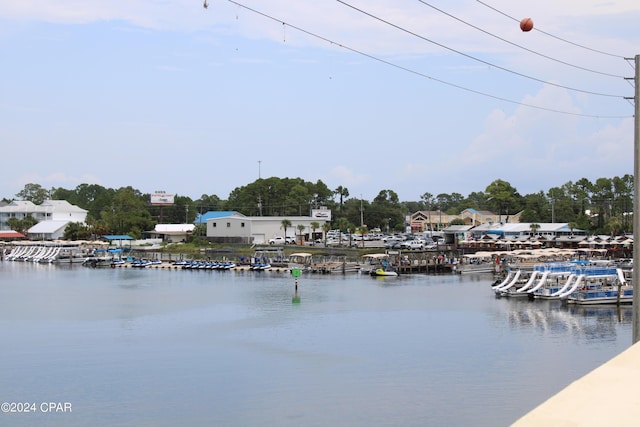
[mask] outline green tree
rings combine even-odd
[[[313,206],[327,206],[327,194],[331,193],[321,180],[315,183],[307,182],[299,178],[281,178],[273,177],[265,179],[259,179],[252,183],[242,187],[235,188],[230,194],[226,204],[226,209],[234,210],[246,215],[273,216],[300,215],[303,207],[306,209]]]
[[[593,192],[593,185],[587,178],[582,178],[572,185],[570,185],[570,194],[573,199],[575,207],[574,212],[578,218],[584,218],[587,208],[590,204],[591,199],[591,195]]]
[[[366,247],[365,246],[365,237],[368,233],[368,227],[365,225],[361,225],[361,226],[357,228],[357,232],[361,235],[362,248]]]
[[[349,196],[349,192],[347,188],[342,186],[338,186],[334,191],[334,194],[339,197],[339,209],[342,214],[343,203],[345,198]]]
[[[619,218],[616,217],[612,217],[607,220],[606,228],[609,232],[611,236],[618,235],[619,235],[622,230],[622,223]]]
[[[596,232],[602,232],[606,230],[605,226],[612,216],[613,195],[612,180],[607,178],[598,178],[593,187],[592,201],[594,210],[596,215]]]
[[[285,218],[281,220],[281,226],[280,228],[284,230],[284,235],[285,241],[286,243],[287,234],[287,230],[290,226],[291,228],[292,223],[290,220]]]
[[[176,195],[174,197],[174,204],[170,206],[150,206],[149,209],[152,209],[159,223],[162,218],[162,223],[169,224],[193,223],[198,213],[196,205],[189,197]],[[148,194],[143,196],[147,198]]]
[[[530,227],[531,232],[530,232],[532,237],[538,236],[537,235],[537,233],[540,228],[540,225],[536,223],[531,223],[529,227]]]
[[[49,191],[43,188],[41,185],[37,184],[29,183],[22,190],[15,195],[19,200],[30,201],[35,204],[39,205],[49,197]]]
[[[312,206],[316,208],[320,207],[325,206],[329,208],[334,208],[332,201],[333,193],[323,181],[317,180],[315,184],[307,183],[306,185],[309,189],[311,200]]]
[[[315,240],[315,236],[316,230],[320,228],[320,224],[316,221],[312,221],[311,223],[310,221],[310,227],[312,231],[311,237],[311,241],[314,242]]]
[[[199,215],[205,213],[209,211],[220,211],[225,209],[225,202],[216,195],[209,195],[203,194],[194,202],[197,207]]]
[[[88,240],[92,237],[90,228],[85,224],[78,222],[69,222],[65,228],[63,236],[63,240]]]
[[[393,228],[402,228],[405,223],[405,217],[408,213],[404,204],[400,203],[397,193],[391,190],[381,190],[371,203],[365,210],[366,226],[376,228],[383,228],[387,223],[391,224]]]
[[[13,217],[7,220],[7,224],[11,230],[21,233],[26,236],[29,229],[38,223],[38,221],[30,215],[28,215],[21,219]]]
[[[487,201],[491,201],[498,214],[500,223],[503,219],[503,214],[507,215],[505,221],[508,221],[509,212],[513,213],[518,212],[520,208],[519,203],[519,196],[516,190],[508,182],[498,179],[488,185],[484,192],[488,195]]]
[[[342,236],[344,232],[346,232],[349,226],[349,222],[347,218],[343,217],[339,217],[335,222],[336,227],[340,230],[339,237],[339,246],[342,246]]]
[[[297,207],[299,217],[302,216],[303,208],[304,206],[305,213],[308,213],[312,197],[311,196],[308,189],[305,185],[301,184],[295,184],[291,189],[289,193],[288,199],[288,203],[292,204]]]
[[[298,224],[297,227],[299,234],[299,240],[298,240],[300,244],[303,244],[304,240],[303,241],[302,233],[305,229],[306,228],[305,225],[301,224]]]
[[[436,202],[436,200],[433,195],[429,192],[426,192],[421,195],[421,199],[422,199],[425,205],[425,207],[428,213],[429,230],[431,234],[433,230],[433,220],[431,217],[431,213],[433,210],[434,205]]]
[[[104,210],[101,214],[101,218],[105,219],[109,225],[111,234],[128,234],[135,238],[140,238],[143,231],[152,229],[155,223],[152,219],[150,213],[147,208],[147,200],[139,191],[129,187],[124,187],[116,190],[111,207]]]
[[[322,225],[323,237],[324,245],[326,248],[327,244],[327,234],[331,229],[331,224],[328,222],[327,222]]]

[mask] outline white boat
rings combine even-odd
[[[250,270],[257,271],[262,271],[271,269],[272,267],[270,263],[255,263],[250,266]]]
[[[516,272],[513,276],[509,275],[507,277],[503,282],[493,287],[497,297],[505,297],[503,296],[514,298],[521,297],[528,298],[529,296],[528,290],[534,286],[534,284],[538,278],[540,273],[539,271],[530,271],[516,270]]]
[[[534,266],[534,271],[538,272],[539,279],[536,279],[530,288],[526,290],[531,298],[545,299],[559,299],[559,294],[569,288],[576,277],[576,273],[583,271],[584,265],[567,262],[554,262],[552,263],[547,263]]]
[[[313,258],[313,254],[304,252],[300,252],[298,253],[293,253],[289,255],[288,266],[289,270],[298,269],[302,272],[309,272],[312,270]]]
[[[546,271],[538,284],[529,291],[534,298],[545,299],[561,299],[571,303],[588,304],[617,303],[618,285],[623,292],[620,303],[631,302],[632,290],[630,283],[626,281],[624,274],[621,269],[613,267],[602,267],[586,265],[573,265],[564,271]]]
[[[398,276],[398,275],[397,271],[390,269],[386,269],[381,267],[374,270],[370,273],[372,276],[381,277],[394,277]]]
[[[114,259],[113,256],[89,256],[83,261],[82,265],[88,267],[96,268],[103,267],[112,267]]]
[[[474,254],[465,254],[462,258],[463,262],[457,265],[455,269],[456,273],[463,274],[486,273],[494,273],[500,271],[500,264],[497,263],[496,258],[496,254],[492,252],[478,252]]]
[[[608,269],[609,271],[600,275],[584,276],[582,282],[573,289],[566,291],[565,296],[568,304],[587,305],[624,304],[631,304],[633,301],[633,286],[628,282],[622,270],[618,269]]]

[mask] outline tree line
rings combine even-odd
[[[364,225],[369,229],[378,228],[384,231],[400,231],[405,229],[406,216],[418,211],[441,211],[449,215],[456,215],[468,208],[495,213],[505,220],[517,213],[521,213],[520,221],[533,223],[558,222],[570,223],[574,229],[583,229],[593,234],[619,234],[632,232],[633,192],[633,175],[599,179],[593,182],[585,178],[543,191],[523,196],[509,183],[500,179],[493,181],[482,192],[473,192],[465,197],[459,193],[423,193],[416,201],[400,201],[397,193],[390,189],[382,189],[372,201],[350,196],[348,188],[341,186],[331,189],[319,179],[314,183],[298,178],[260,178],[253,182],[234,189],[225,200],[214,194],[203,194],[196,200],[178,194],[174,195],[174,205],[161,207],[150,205],[150,194],[141,192],[131,186],[113,189],[94,184],[80,184],[74,189],[56,188],[46,189],[38,184],[28,183],[14,198],[18,200],[29,200],[38,205],[47,199],[65,200],[88,211],[86,225],[76,224],[67,227],[68,238],[75,239],[89,238],[109,234],[127,234],[139,239],[144,231],[152,230],[157,223],[193,223],[199,215],[211,211],[236,211],[248,216],[308,216],[312,209],[323,207],[331,208],[334,228],[355,230]],[[26,231],[33,223],[33,218],[11,219],[9,226],[16,231]]]

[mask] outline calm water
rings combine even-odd
[[[409,276],[379,279],[363,276],[301,276],[299,283],[300,304],[292,304],[293,278],[279,273],[74,268],[0,261],[0,402],[36,402],[36,413],[0,413],[0,425],[23,426],[375,426],[505,426],[581,376],[631,345],[631,308],[576,310],[551,303],[496,299],[490,290],[491,276]],[[43,413],[41,402],[71,403],[72,412]]]

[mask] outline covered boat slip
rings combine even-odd
[[[84,244],[73,242],[30,242],[15,242],[9,250],[5,252],[3,259],[10,261],[17,261],[43,263],[82,263],[87,257],[91,256],[91,249]]]
[[[360,271],[362,263],[354,259],[350,259],[346,256],[319,256],[304,252],[290,254],[288,258],[288,267],[290,270],[297,268],[302,272],[326,274],[331,273],[352,273]]]
[[[537,249],[524,249],[493,251],[479,251],[472,254],[464,254],[461,259],[462,263],[459,270],[463,271],[477,269],[483,265],[487,270],[499,264],[506,268],[527,270],[532,269],[538,265],[548,263],[565,263],[575,260],[581,260],[590,263],[594,263],[600,261],[604,261],[607,254],[607,249],[584,248],[576,249],[542,248]]]
[[[623,304],[632,302],[633,294],[633,289],[630,282],[622,269],[610,266],[597,266],[574,263],[549,263],[542,265],[538,265],[530,272],[521,270],[509,271],[504,280],[493,285],[492,288],[497,297],[527,297],[531,299],[556,299],[565,301],[571,304],[590,305],[601,304]]]
[[[367,254],[362,257],[364,260],[362,268],[364,272],[370,272],[375,270],[380,267],[384,269],[391,267],[400,274],[429,273],[450,273],[455,271],[457,264],[451,259],[447,259],[442,256],[434,256],[433,254],[418,252],[417,253],[393,251],[389,251],[385,253]]]

